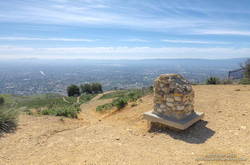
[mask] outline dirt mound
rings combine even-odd
[[[205,112],[205,116],[204,120],[199,122],[183,132],[176,132],[169,130],[156,130],[148,132],[146,121],[142,119],[142,113],[151,110],[153,95],[145,96],[137,106],[129,105],[120,111],[111,111],[108,113],[99,113],[95,111],[96,106],[112,101],[110,100],[99,100],[100,95],[95,98],[90,102],[81,106],[82,110],[78,120],[74,119],[68,119],[57,117],[44,116],[40,117],[24,115],[20,117],[20,125],[15,133],[5,135],[5,137],[0,138],[0,164],[176,164],[250,164],[250,160],[244,161],[205,161],[201,159],[209,155],[213,155],[219,157],[232,156],[242,159],[249,159],[250,151],[249,152],[250,143],[248,139],[250,138],[250,103],[249,99],[250,93],[250,86],[228,85],[205,86],[194,86],[195,94],[195,110]]]

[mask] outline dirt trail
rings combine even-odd
[[[101,94],[99,94],[92,99],[91,101],[81,105],[81,111],[79,115],[78,116],[79,119],[82,120],[92,123],[98,122],[102,117],[103,116],[98,113],[96,113],[96,108],[99,104],[100,105],[111,102],[113,100],[111,99],[104,99],[106,100],[102,99],[100,100],[99,98],[103,96],[103,95],[112,92],[110,91],[109,91]]]
[[[80,103],[80,96],[77,97],[77,102],[75,103]]]
[[[69,103],[71,102],[68,102],[65,98],[64,96],[63,98],[62,98],[64,102]]]
[[[250,164],[250,153],[249,149],[250,145],[250,121],[250,103],[249,99],[250,95],[250,86],[226,85],[207,86],[194,86],[196,94],[195,101],[195,107],[197,111],[205,112],[205,118],[184,132],[177,132],[166,130],[148,132],[146,121],[142,119],[142,113],[151,109],[153,96],[147,96],[142,99],[142,103],[134,107],[128,106],[122,110],[111,115],[105,114],[100,114],[95,111],[95,106],[106,103],[111,100],[99,100],[100,95],[96,96],[91,102],[81,105],[82,111],[79,116],[80,120],[68,119],[57,117],[41,116],[43,117],[29,116],[20,116],[20,125],[15,133],[6,135],[0,139],[0,164],[22,164],[45,164],[67,165],[70,164],[76,165],[93,164],[137,164],[150,165],[154,164],[171,165],[203,165]],[[246,161],[205,161],[197,160],[211,154],[219,156],[227,155],[235,156],[240,159],[249,159]]]

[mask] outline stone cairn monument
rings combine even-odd
[[[159,124],[164,125],[168,127],[180,130],[184,130],[199,120],[203,118],[204,114],[194,111],[194,92],[190,83],[179,74],[163,74],[158,77],[154,82],[154,104],[153,111],[148,112],[144,113],[144,118],[150,122]]]

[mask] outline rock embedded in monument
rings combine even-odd
[[[183,130],[187,128],[203,117],[204,115],[203,113],[199,113],[194,111],[194,92],[192,88],[191,83],[180,75],[178,74],[163,74],[158,77],[154,82],[154,104],[153,111],[144,113],[144,118],[152,122],[157,122],[163,124],[167,126],[172,127]]]

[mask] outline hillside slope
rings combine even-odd
[[[79,116],[79,120],[56,117],[45,116],[39,117],[22,115],[20,118],[20,124],[16,132],[0,138],[0,164],[106,164],[192,164],[250,164],[249,155],[250,139],[250,86],[226,85],[207,86],[194,86],[196,94],[195,101],[195,110],[205,112],[205,118],[184,132],[176,132],[168,130],[164,130],[152,132],[148,132],[147,123],[142,117],[142,113],[151,110],[153,105],[153,96],[149,95],[143,98],[141,103],[137,106],[133,107],[129,105],[119,112],[99,113],[95,112],[95,106],[109,102],[111,100],[98,100],[99,95],[90,102],[82,105],[82,111]],[[214,162],[208,161],[197,161],[195,160],[210,154],[233,154],[240,158],[244,158],[249,159],[246,161],[218,161]]]

